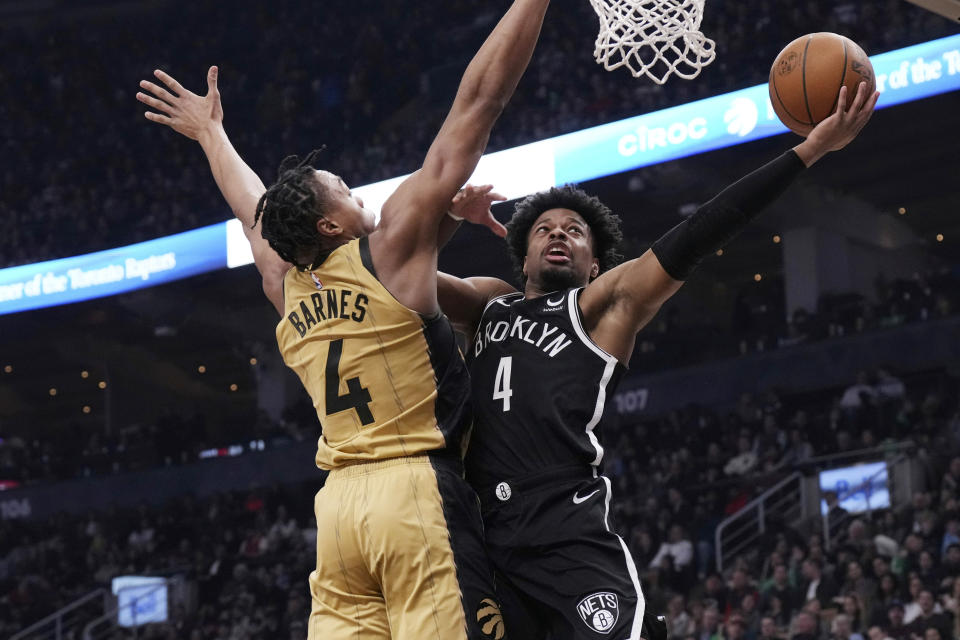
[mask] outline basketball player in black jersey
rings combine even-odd
[[[471,339],[468,348],[476,420],[466,459],[467,476],[481,498],[488,549],[501,577],[497,584],[512,635],[527,640],[618,640],[667,637],[662,620],[646,614],[636,568],[624,540],[612,530],[609,521],[610,481],[600,473],[604,452],[600,430],[611,397],[633,352],[635,337],[703,259],[727,243],[810,164],[853,140],[872,114],[878,94],[868,95],[862,83],[848,110],[846,90],[841,90],[837,111],[815,128],[804,142],[729,187],[655,242],[644,255],[618,266],[619,219],[597,199],[569,186],[533,195],[519,204],[509,226],[508,242],[524,286],[521,293],[497,279],[440,277],[440,305]]]

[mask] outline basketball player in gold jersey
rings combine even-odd
[[[207,96],[194,95],[162,71],[154,74],[167,88],[143,80],[138,99],[158,111],[145,116],[200,142],[221,192],[245,227],[265,293],[282,317],[276,331],[281,353],[312,396],[322,427],[316,460],[330,475],[314,501],[318,526],[317,567],[310,577],[312,604],[308,636],[311,640],[369,640],[387,638],[410,640],[502,639],[506,637],[493,590],[492,571],[484,553],[477,497],[462,479],[461,446],[471,419],[469,378],[449,323],[437,303],[437,248],[443,232],[456,226],[446,213],[451,201],[476,167],[492,128],[529,62],[549,0],[516,0],[465,70],[456,98],[420,169],[409,177],[383,205],[380,223],[337,175],[311,167],[317,155],[283,161],[278,182],[267,189],[233,149],[223,128],[216,67],[209,70]]]

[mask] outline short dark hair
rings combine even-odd
[[[513,215],[506,226],[508,230],[507,242],[516,275],[522,286],[527,279],[523,274],[523,265],[527,251],[529,230],[540,215],[546,211],[559,208],[568,209],[578,213],[585,221],[589,227],[594,241],[594,253],[599,263],[599,274],[618,265],[624,258],[619,252],[623,239],[619,217],[615,214],[596,197],[590,195],[573,185],[564,185],[531,195],[517,204]]]
[[[313,151],[302,160],[296,155],[285,157],[278,170],[278,180],[265,191],[257,205],[253,226],[261,222],[261,235],[281,258],[302,270],[307,270],[321,262],[326,250],[323,245],[323,237],[316,228],[317,221],[322,217],[323,208],[327,203],[328,195],[325,188],[317,179],[313,164],[324,148]],[[308,262],[303,261],[305,249],[315,247],[316,252]]]

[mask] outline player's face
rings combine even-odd
[[[540,214],[528,233],[527,250],[523,270],[531,287],[543,293],[571,287],[587,285],[599,270],[598,262],[594,255],[593,240],[590,228],[578,213],[567,209],[552,209]]]
[[[353,194],[342,178],[326,171],[318,170],[317,179],[322,182],[326,190],[329,201],[324,217],[333,222],[342,229],[343,237],[349,239],[365,236],[372,232],[375,226],[375,213],[363,207],[363,202],[360,197]]]

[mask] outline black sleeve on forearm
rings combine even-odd
[[[665,271],[675,280],[686,280],[703,258],[716,251],[741,232],[743,228],[786,189],[805,168],[804,163],[794,151],[790,150],[726,188],[711,200],[704,204],[690,217],[666,233],[653,244],[652,249]]]

